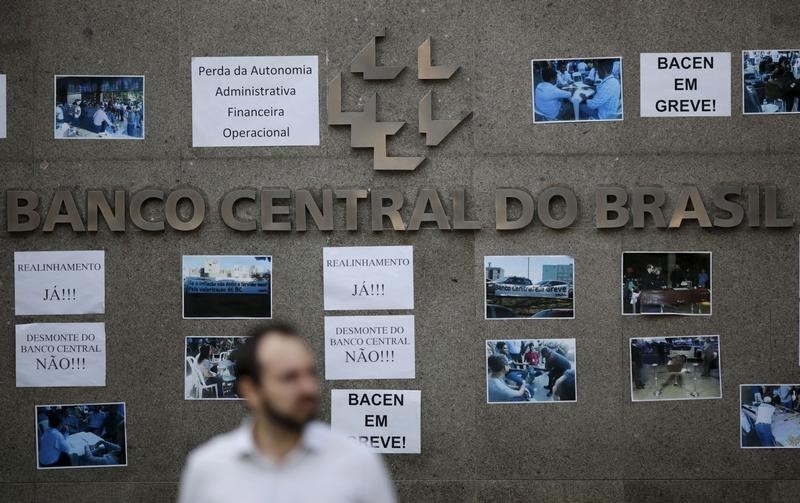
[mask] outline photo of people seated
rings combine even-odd
[[[237,375],[236,366],[231,357],[234,352],[244,344],[246,338],[208,337],[187,337],[185,343],[185,399],[189,400],[204,399],[240,399],[236,392],[235,383]]]
[[[800,109],[800,50],[761,50],[757,51],[743,51],[743,108],[745,114],[765,114],[798,113]]]
[[[568,319],[574,318],[574,259],[570,256],[548,255],[544,256],[484,256],[486,319],[529,318],[534,319],[549,319],[553,318]]]
[[[533,123],[588,121],[614,121],[623,119],[622,75],[622,59],[618,58],[587,58],[548,60],[532,60]]]
[[[703,336],[635,338],[630,340],[631,392],[631,401],[712,399],[721,398],[721,376],[719,336]]]
[[[740,388],[740,416],[741,448],[800,448],[800,384],[742,384]]]
[[[127,466],[126,443],[126,411],[124,402],[123,403],[42,405],[36,407],[37,435],[37,459],[38,469],[123,466]]]
[[[144,138],[144,108],[144,76],[64,76],[56,75],[55,80],[55,139],[133,139],[138,140]]]
[[[622,258],[622,275],[621,282],[622,314],[630,315],[710,315],[712,310],[712,283],[711,268],[712,258],[710,252],[624,252]]]
[[[486,340],[487,376],[487,403],[533,402],[576,401],[576,364],[575,339],[552,339],[532,340],[511,339],[507,340]]]

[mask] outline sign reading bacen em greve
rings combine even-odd
[[[523,229],[537,222],[548,228],[561,229],[573,226],[579,218],[579,200],[572,188],[551,185],[534,195],[522,188],[496,188],[493,201],[484,201],[474,207],[468,206],[468,193],[463,189],[456,189],[444,198],[437,189],[420,188],[412,202],[400,190],[356,188],[318,190],[273,188],[261,189],[238,189],[226,192],[216,205],[226,227],[241,232],[267,231],[274,232],[308,231],[310,219],[316,228],[323,231],[343,230],[354,231],[364,227],[362,213],[367,212],[370,230],[416,231],[424,226],[447,230],[481,230],[486,219],[476,218],[494,206],[494,229],[504,231]],[[64,225],[76,232],[97,232],[101,222],[111,231],[124,232],[130,225],[144,231],[159,232],[169,228],[179,231],[194,231],[202,225],[209,207],[204,196],[196,188],[181,187],[173,190],[145,189],[134,192],[89,190],[80,199],[68,190],[56,190],[48,200],[31,190],[6,190],[6,231],[13,233],[41,231],[46,233]],[[593,201],[582,201],[593,207],[595,226],[602,229],[633,227],[678,228],[684,225],[727,228],[738,227],[788,228],[794,226],[794,218],[779,209],[777,188],[772,185],[725,183],[702,195],[696,186],[685,186],[671,198],[661,186],[639,186],[628,189],[618,186],[606,186],[595,189]]]

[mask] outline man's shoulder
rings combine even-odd
[[[333,453],[340,457],[343,455],[362,460],[375,459],[379,457],[371,450],[364,446],[358,444],[356,439],[349,437],[343,433],[331,428],[328,424],[318,421],[316,421],[308,424],[305,434],[310,447],[319,449],[326,452]]]
[[[240,437],[242,433],[238,427],[237,429],[218,435],[201,444],[192,450],[189,455],[189,462],[194,463],[202,463],[206,461],[219,461],[223,459],[227,459],[235,455],[240,444]]]

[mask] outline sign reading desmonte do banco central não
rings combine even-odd
[[[319,139],[318,56],[266,56],[262,57],[192,57],[192,123],[194,147],[281,146],[318,146]]]

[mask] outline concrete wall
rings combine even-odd
[[[417,378],[412,381],[336,382],[335,387],[393,387],[423,390],[423,455],[386,458],[403,501],[735,501],[778,501],[798,493],[797,451],[740,451],[737,413],[739,382],[798,382],[797,232],[765,229],[596,230],[592,219],[593,189],[600,184],[659,184],[674,196],[682,184],[697,184],[705,193],[720,182],[778,183],[784,209],[800,211],[797,162],[798,117],[742,117],[739,50],[800,47],[800,16],[793,1],[464,1],[102,1],[4,0],[0,9],[0,72],[8,74],[8,139],[0,141],[1,188],[32,188],[47,196],[58,187],[81,193],[88,188],[197,187],[213,205],[225,191],[239,187],[399,187],[412,199],[420,187],[438,187],[444,194],[464,186],[473,197],[471,213],[487,227],[482,232],[348,233],[237,234],[223,226],[214,207],[198,232],[75,234],[63,228],[49,234],[1,235],[0,320],[5,328],[0,398],[0,501],[62,501],[160,502],[173,500],[184,456],[195,445],[236,425],[244,413],[238,403],[185,402],[182,398],[183,340],[187,335],[233,335],[248,325],[242,321],[181,321],[180,256],[193,253],[273,254],[276,316],[299,324],[323,359],[321,247],[329,245],[414,244],[417,332]],[[13,317],[11,262],[13,250],[106,249],[107,314],[68,320],[105,320],[108,334],[108,387],[96,389],[14,389],[13,324],[34,319]],[[189,58],[208,55],[279,55],[320,54],[321,146],[296,148],[192,149]],[[427,87],[415,79],[416,46],[431,34],[435,60],[463,66],[447,85],[436,85],[439,112],[474,111],[473,117],[438,148],[427,150],[428,160],[416,173],[373,173],[370,151],[350,150],[348,129],[325,126],[324,84],[348,64],[377,28],[389,27],[378,54],[384,63],[411,66],[392,83],[365,84],[347,73],[345,104],[353,108],[364,91],[380,89],[379,120],[416,119],[417,102]],[[714,252],[714,314],[710,318],[621,318],[618,274],[622,250],[707,249]],[[579,364],[577,405],[486,406],[483,342],[486,337],[576,337]],[[695,50],[733,52],[733,113],[731,118],[639,119],[638,52]],[[146,74],[147,138],[141,142],[56,141],[51,138],[53,74]],[[124,469],[36,471],[33,404],[126,400],[130,466]],[[632,404],[629,398],[628,337],[720,333],[723,356],[723,400]],[[577,319],[569,321],[485,322],[482,315],[482,257],[486,254],[574,254]],[[624,122],[532,126],[529,59],[616,55],[624,57]],[[499,186],[520,186],[534,194],[555,182],[575,188],[580,199],[581,219],[563,232],[535,226],[513,234],[493,231],[492,191]],[[393,153],[410,155],[425,148],[413,125],[389,143]],[[329,416],[327,390],[323,415]]]

